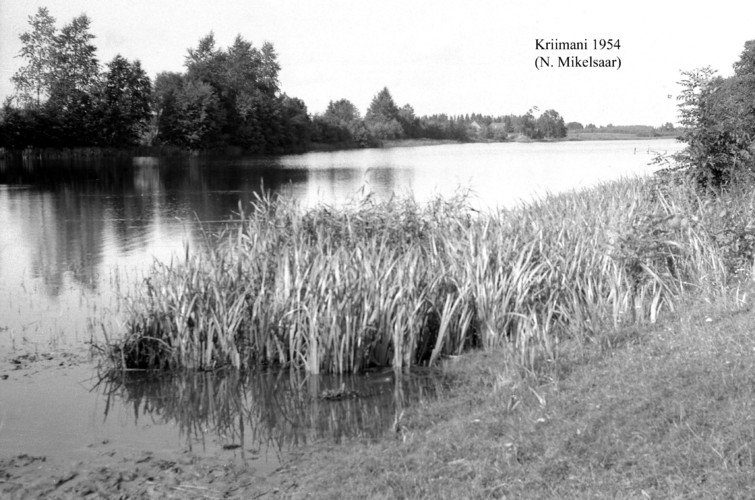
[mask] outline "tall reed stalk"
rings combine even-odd
[[[752,221],[753,195],[743,191],[709,199],[700,198],[688,185],[648,179],[625,179],[588,190],[553,196],[509,210],[481,213],[471,208],[464,194],[419,205],[411,199],[376,202],[366,199],[341,207],[321,206],[304,211],[291,201],[264,195],[240,213],[241,222],[208,239],[207,249],[187,253],[181,261],[156,265],[141,293],[129,297],[129,316],[125,331],[109,348],[112,367],[213,369],[224,365],[244,369],[261,364],[303,367],[310,372],[358,372],[372,365],[391,365],[398,371],[473,347],[507,347],[512,362],[531,368],[539,358],[557,359],[559,346],[566,338],[589,342],[622,325],[655,321],[687,293],[714,293],[744,269],[751,270],[755,231],[725,211],[725,204],[738,206],[737,216]]]

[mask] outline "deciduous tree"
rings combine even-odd
[[[183,141],[181,136],[180,111],[178,105],[178,97],[182,90],[184,79],[183,74],[172,72],[163,72],[158,74],[155,80],[153,92],[152,108],[156,113],[156,122],[157,126],[156,141],[162,144],[166,144],[181,145]]]
[[[220,103],[211,85],[200,81],[186,81],[182,87],[180,92],[177,96],[176,103],[179,117],[178,123],[181,134],[180,138],[182,145],[196,149],[210,148],[218,145],[220,137],[220,123],[216,118],[219,114]]]
[[[330,101],[323,116],[323,118],[337,125],[341,125],[346,126],[355,122],[361,119],[360,114],[356,106],[350,101],[346,99],[341,99],[337,101]]]
[[[381,139],[394,139],[403,137],[403,128],[399,121],[399,111],[387,87],[384,87],[373,99],[369,108],[365,116],[365,124],[374,137]]]
[[[53,52],[55,44],[55,20],[49,13],[48,9],[41,7],[34,16],[29,16],[28,20],[32,30],[23,33],[20,37],[23,46],[18,56],[26,60],[27,64],[19,69],[11,79],[15,86],[18,97],[22,104],[27,105],[32,104],[38,108],[49,95]]]
[[[419,137],[420,131],[419,119],[416,116],[413,108],[410,104],[406,104],[398,110],[398,120],[402,127],[404,136],[407,137],[414,138]]]
[[[109,145],[127,145],[136,144],[146,129],[151,113],[150,105],[152,88],[150,81],[138,60],[132,63],[118,54],[111,62],[107,64],[108,70],[105,74],[103,79],[100,104],[102,120],[102,127],[101,131],[104,142]]]
[[[566,136],[567,130],[564,120],[557,111],[550,109],[540,115],[537,120],[537,127],[541,136],[549,138],[562,138]]]
[[[96,57],[96,46],[91,42],[95,37],[90,32],[90,19],[83,13],[61,29],[60,34],[56,35],[52,53],[51,82],[51,97],[63,105],[69,104],[68,99],[79,100],[75,94],[90,92],[97,81],[99,74],[99,63]]]

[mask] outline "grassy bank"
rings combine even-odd
[[[458,354],[472,347],[501,350],[509,362],[529,370],[559,360],[563,341],[603,343],[616,328],[655,322],[688,294],[711,296],[722,293],[733,278],[750,271],[753,245],[752,220],[753,195],[744,190],[713,199],[702,199],[686,186],[664,180],[635,179],[606,184],[587,191],[554,196],[517,209],[482,214],[469,207],[464,196],[419,205],[408,199],[379,203],[366,199],[341,208],[322,206],[306,211],[285,200],[263,198],[240,215],[243,222],[219,235],[205,251],[187,252],[182,261],[157,265],[140,293],[130,297],[126,332],[110,332],[108,345],[110,368],[210,369],[229,365],[242,369],[265,363],[301,367],[313,373],[360,371],[371,365],[388,365],[405,370],[416,364],[432,364],[447,355]]]
[[[495,351],[469,353],[445,368],[454,381],[451,393],[441,400],[406,409],[395,437],[377,443],[305,450],[260,488],[260,493],[278,492],[281,498],[531,498],[536,499],[635,498],[752,498],[755,493],[755,371],[752,298],[742,288],[718,299],[681,304],[677,312],[653,325],[619,329],[607,338],[612,346],[573,344],[564,348],[559,373],[553,376],[524,377],[505,364],[505,354]]]

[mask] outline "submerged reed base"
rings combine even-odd
[[[750,272],[753,247],[748,219],[752,220],[754,196],[744,190],[704,200],[683,182],[653,179],[618,180],[589,190],[553,196],[514,209],[482,214],[471,207],[465,194],[420,205],[410,199],[375,202],[368,198],[343,207],[320,206],[306,211],[284,198],[262,197],[240,215],[242,221],[211,237],[203,251],[187,253],[181,262],[157,263],[140,292],[127,298],[127,322],[124,334],[109,334],[105,351],[109,369],[212,369],[228,366],[244,369],[266,364],[303,368],[310,372],[359,372],[377,364],[407,371],[412,365],[429,364],[472,347],[503,349],[517,365],[530,370],[543,361],[557,361],[562,340],[605,342],[606,333],[623,324],[653,322],[686,292],[718,294],[737,273]]]

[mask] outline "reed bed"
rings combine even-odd
[[[503,348],[512,363],[531,370],[540,360],[556,360],[563,340],[602,341],[608,332],[623,325],[656,321],[686,294],[716,294],[724,290],[730,280],[750,275],[755,238],[749,222],[755,210],[755,195],[744,189],[704,198],[679,178],[623,179],[583,191],[551,196],[513,209],[482,213],[472,208],[465,194],[420,204],[408,198],[379,202],[366,198],[341,207],[321,206],[305,211],[289,200],[264,195],[240,212],[241,222],[209,237],[205,249],[185,254],[180,262],[157,263],[141,291],[128,297],[128,320],[123,333],[107,337],[110,368],[207,369],[228,366],[243,369],[265,364],[305,368],[309,372],[359,372],[373,365],[389,365],[400,371],[418,364],[433,364],[446,355],[458,354],[471,347]]]

